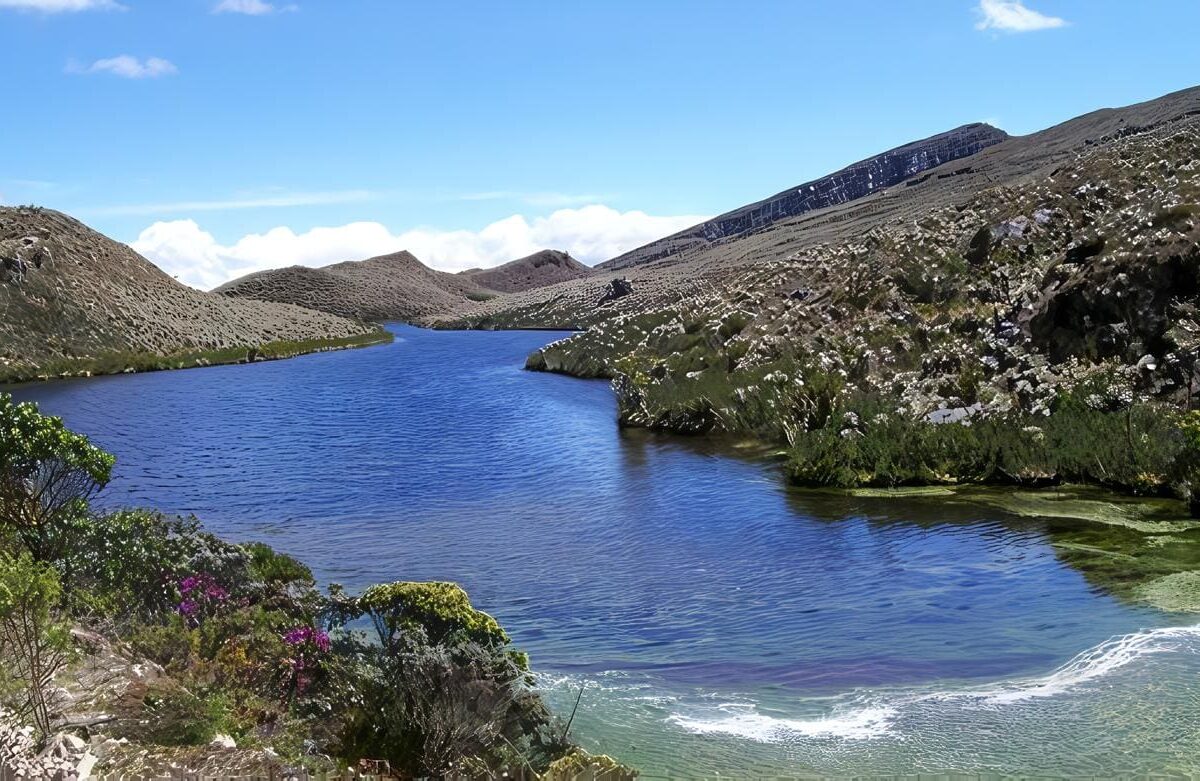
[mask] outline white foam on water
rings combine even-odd
[[[1200,625],[1183,627],[1167,627],[1128,634],[1111,639],[1079,654],[1049,675],[1022,681],[1006,682],[978,691],[951,692],[929,696],[941,699],[977,699],[986,704],[1005,704],[1034,698],[1055,696],[1093,680],[1101,678],[1136,661],[1151,655],[1182,650],[1200,639]]]
[[[731,712],[715,717],[691,717],[680,714],[671,715],[670,720],[684,729],[697,734],[721,733],[765,743],[789,742],[799,737],[817,738],[868,739],[882,736],[890,732],[890,722],[895,713],[892,708],[881,706],[858,709],[809,720],[776,718],[757,712],[751,708],[739,713]]]
[[[725,734],[765,743],[789,743],[801,738],[830,738],[852,740],[877,739],[893,733],[895,722],[905,710],[921,704],[951,704],[961,707],[999,707],[1036,698],[1053,697],[1105,676],[1148,656],[1166,652],[1200,650],[1200,625],[1153,629],[1116,637],[1082,652],[1047,676],[1004,682],[978,689],[878,694],[855,693],[851,704],[836,706],[828,716],[810,719],[777,718],[760,713],[750,703],[729,704],[718,708],[719,714],[673,714],[669,720],[689,732],[697,734]]]

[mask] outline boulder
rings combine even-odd
[[[610,281],[606,286],[603,294],[597,305],[603,305],[612,301],[630,294],[633,292],[633,286],[626,278],[617,278]]]

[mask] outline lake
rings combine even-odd
[[[119,456],[115,477],[100,501],[109,506],[140,505],[199,517],[211,531],[238,540],[262,540],[307,562],[322,581],[358,588],[377,580],[456,580],[527,649],[551,702],[565,715],[583,691],[572,733],[583,745],[639,767],[646,777],[733,777],[936,772],[1104,775],[1200,770],[1200,629],[1193,618],[1121,601],[1064,560],[1045,520],[950,503],[849,498],[790,490],[772,463],[714,442],[619,429],[608,384],[522,371],[526,354],[562,334],[542,332],[438,332],[393,325],[394,344],[267,363],[42,383],[13,389]]]

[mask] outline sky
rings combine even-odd
[[[1193,0],[765,0],[752,4],[703,0],[563,0],[441,3],[395,0],[0,0],[0,58],[5,109],[0,131],[0,202],[57,208],[132,246],[183,282],[207,289],[250,271],[299,263],[314,266],[408,249],[431,266],[451,271],[498,264],[543,248],[562,249],[591,264],[892,147],[967,123],[985,120],[1017,135],[1032,132],[1095,109],[1137,102],[1200,83],[1200,2]]]

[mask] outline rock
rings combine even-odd
[[[237,747],[235,741],[231,736],[222,733],[214,736],[210,743],[211,746],[227,749],[233,749]]]
[[[989,227],[985,226],[978,229],[972,237],[964,254],[965,259],[973,266],[980,266],[989,259],[992,245],[992,232]]]
[[[82,756],[76,767],[76,772],[79,779],[86,779],[90,777],[93,769],[100,759],[89,751]]]
[[[690,241],[713,242],[759,230],[775,222],[816,210],[860,199],[907,180],[909,184],[918,184],[928,179],[931,174],[916,179],[917,175],[948,162],[969,156],[1007,139],[1007,133],[985,124],[975,123],[899,147],[851,165],[827,176],[807,182],[761,201],[727,213],[668,238],[628,253],[609,262],[614,269],[671,255],[676,244],[685,245]]]
[[[633,293],[633,286],[626,278],[616,278],[609,282],[606,286],[598,305],[602,305],[609,302]]]

